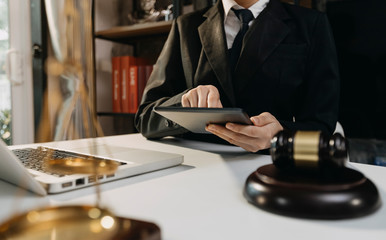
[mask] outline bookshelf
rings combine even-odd
[[[167,35],[171,29],[172,21],[164,21],[160,22],[144,23],[134,25],[113,27],[109,29],[95,32],[95,37],[101,39],[122,43],[130,44],[134,44],[138,41],[146,37],[150,37]]]
[[[130,25],[119,17],[116,11],[127,11],[119,14],[124,16],[134,8],[130,3],[126,2],[124,7],[118,5],[108,4],[101,0],[94,0],[93,12],[94,24],[94,32],[95,70],[96,74],[95,87],[95,107],[97,116],[101,124],[105,135],[111,135],[133,133],[137,132],[134,126],[134,113],[122,113],[113,112],[111,100],[112,84],[112,74],[111,57],[118,56],[131,55],[137,57],[148,59],[150,65],[155,63],[161,51],[166,40],[172,25],[172,21],[147,22]],[[114,52],[114,47],[118,47],[119,50]],[[125,51],[120,51],[123,47]]]

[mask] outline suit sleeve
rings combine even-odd
[[[338,65],[336,50],[334,41],[328,20],[325,14],[320,13],[314,22],[312,32],[310,43],[310,50],[307,57],[306,80],[304,87],[304,95],[295,115],[295,122],[285,121],[280,122],[285,128],[295,130],[313,130],[318,129],[330,134],[334,131],[338,117],[340,85]]]
[[[159,57],[155,65],[152,73],[145,88],[141,103],[135,117],[135,125],[138,131],[148,138],[154,139],[169,136],[182,134],[188,132],[187,130],[161,116],[153,111],[154,107],[161,106],[181,106],[181,97],[188,91],[184,75],[181,58],[180,40],[177,22],[174,21],[167,40]]]

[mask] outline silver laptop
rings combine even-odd
[[[0,141],[0,178],[6,181],[41,195],[64,192],[96,184],[97,177],[99,183],[111,181],[162,169],[178,165],[183,162],[183,156],[178,154],[114,146],[102,144],[98,145],[93,145],[76,149],[68,150],[54,149],[56,155],[63,157],[61,154],[65,155],[85,157],[91,156],[99,158],[114,160],[120,162],[117,171],[113,174],[95,176],[82,174],[60,175],[48,172],[41,168],[41,159],[38,152],[47,150],[45,147],[12,149],[11,151],[1,139]]]

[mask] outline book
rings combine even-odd
[[[148,65],[146,59],[132,56],[121,56],[119,57],[113,57],[112,59],[113,71],[112,75],[113,89],[113,112],[132,113],[136,113],[148,78],[152,70],[152,65]]]
[[[138,102],[140,105],[142,98],[145,87],[153,69],[153,65],[145,65],[144,67],[145,69],[144,73],[145,71],[144,77],[143,79],[139,79],[138,90],[139,94],[138,95]]]
[[[122,111],[121,100],[121,58],[118,56],[112,58],[112,97],[113,99],[112,104],[113,112],[120,112]]]
[[[130,67],[135,65],[137,60],[135,57],[131,56],[122,56],[121,59],[121,92],[122,112],[126,113],[130,113],[130,99],[129,95],[131,90],[130,89],[130,72]]]
[[[130,66],[129,71],[129,113],[136,113],[138,106],[138,66],[136,65],[132,65],[134,66]]]
[[[138,97],[137,103],[136,110],[138,109],[139,105],[141,102],[143,91],[145,87],[146,83],[146,66],[148,65],[139,65],[138,68],[138,81],[137,92],[138,90],[137,99]]]
[[[142,98],[143,92],[147,82],[148,77],[149,77],[152,70],[152,65],[139,65],[137,64],[136,66],[132,66],[130,72],[130,90],[129,94],[130,104],[130,113],[136,113],[136,110],[137,111]]]

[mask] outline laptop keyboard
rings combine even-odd
[[[17,149],[11,150],[19,159],[26,168],[41,172],[52,175],[58,177],[62,177],[66,175],[64,175],[51,172],[44,167],[44,160],[52,159],[75,158],[73,157],[85,159],[92,158],[89,155],[79,154],[73,152],[69,152],[61,150],[54,149],[43,147],[36,148],[29,148]],[[103,158],[92,157],[94,159],[101,159]],[[122,162],[118,162],[123,165],[127,163]]]

